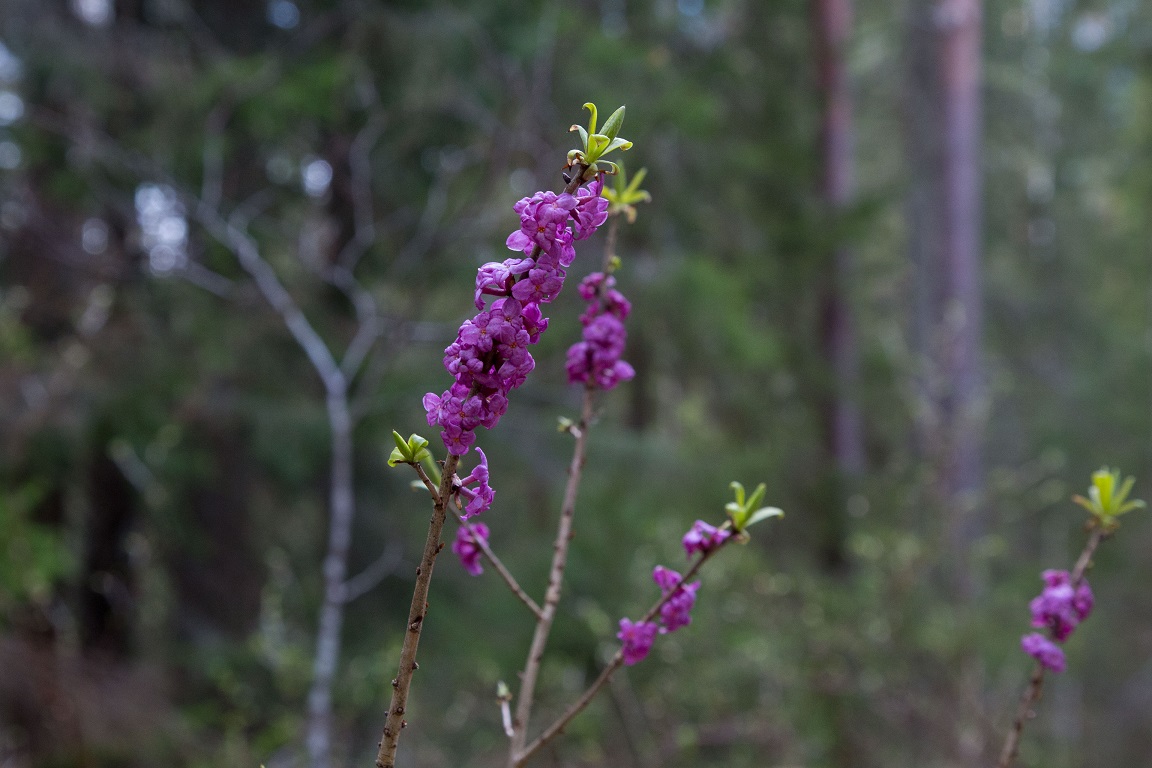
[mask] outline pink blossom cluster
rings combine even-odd
[[[484,571],[480,561],[483,553],[481,542],[487,543],[490,533],[488,527],[482,523],[469,525],[462,525],[458,528],[456,536],[451,548],[453,552],[457,555],[466,571],[473,576],[478,576]]]
[[[627,339],[624,321],[632,309],[628,300],[614,288],[615,278],[596,271],[586,277],[579,286],[580,295],[590,304],[580,319],[583,329],[583,340],[571,346],[567,354],[566,369],[570,383],[583,383],[590,382],[600,389],[607,390],[614,388],[618,383],[632,379],[635,374],[633,367],[621,359]]]
[[[441,438],[452,455],[464,455],[474,442],[477,427],[493,428],[507,409],[509,392],[522,384],[535,365],[527,346],[535,343],[548,324],[540,305],[551,302],[560,291],[575,254],[574,241],[588,237],[606,220],[608,201],[601,196],[602,178],[598,178],[573,194],[540,192],[515,204],[514,209],[520,216],[520,227],[507,238],[506,246],[520,254],[501,263],[487,263],[478,270],[474,300],[479,313],[463,323],[454,342],[445,349],[443,364],[455,379],[450,388],[439,395],[428,392],[423,401],[429,425],[441,427]],[[496,297],[486,308],[487,297]]]
[[[653,579],[660,588],[664,596],[671,596],[660,606],[658,622],[648,621],[633,622],[627,618],[620,619],[617,637],[622,642],[624,663],[630,666],[644,659],[650,651],[657,634],[666,634],[691,623],[690,611],[694,605],[700,581],[684,584],[681,574],[658,564],[653,571]],[[695,553],[706,554],[724,545],[732,536],[731,530],[712,526],[698,519],[683,537],[682,543],[689,558]]]
[[[653,571],[653,579],[666,598],[659,610],[659,620],[634,622],[627,618],[620,619],[617,637],[622,641],[624,663],[629,666],[643,660],[649,653],[657,634],[667,634],[691,623],[691,610],[694,605],[700,581],[685,585],[682,574],[658,564]]]
[[[1077,626],[1090,614],[1095,600],[1087,580],[1083,579],[1074,588],[1068,571],[1047,570],[1042,573],[1045,585],[1040,595],[1033,599],[1030,604],[1033,627],[1049,629],[1052,640],[1037,632],[1024,635],[1021,640],[1022,649],[1050,670],[1059,673],[1065,669],[1065,657],[1063,651],[1054,641],[1063,643]]]
[[[688,557],[697,552],[702,554],[712,551],[720,546],[732,536],[731,531],[726,528],[717,528],[698,519],[683,537],[682,542]]]

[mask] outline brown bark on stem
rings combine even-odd
[[[570,721],[583,711],[624,662],[623,648],[620,648],[593,683],[550,725],[535,740],[519,751],[513,752],[509,764],[509,768],[520,768],[537,752],[560,734]],[[668,590],[646,613],[638,623],[651,621],[658,613],[661,607],[675,595],[681,585],[686,583],[695,576],[705,562],[735,539],[733,536],[716,548],[704,553],[672,589]]]
[[[573,536],[573,523],[577,494],[585,461],[588,429],[593,417],[595,387],[590,385],[585,388],[580,424],[573,431],[575,442],[554,547],[554,554],[544,601],[521,677],[521,682],[513,724],[513,735],[510,746],[509,766],[521,765],[517,758],[526,743],[528,725],[534,700],[534,694],[544,652],[561,595],[564,572],[566,565],[569,544]]]
[[[1028,685],[1022,695],[1012,729],[1008,734],[996,768],[1010,768],[1018,753],[1019,743],[1025,723],[1034,717],[1033,706],[1040,698],[1046,670],[1042,663],[1036,662]],[[1100,543],[1107,535],[1098,527],[1092,530],[1091,534],[1070,575],[1070,579],[1073,589],[1078,587],[1091,563],[1092,556]]]
[[[417,667],[416,656],[419,642],[428,610],[427,600],[432,573],[436,558],[442,548],[441,535],[452,493],[459,456],[449,455],[443,466],[441,480],[420,565],[416,572],[417,578],[405,631],[398,673],[392,684],[393,691],[376,761],[377,768],[394,768],[400,732],[408,724],[404,718],[412,676]]]

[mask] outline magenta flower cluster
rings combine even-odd
[[[697,520],[683,538],[682,543],[688,556],[698,552],[702,554],[709,552],[720,546],[732,536],[731,531],[725,528],[719,529],[706,523],[701,520]]]
[[[1024,652],[1036,659],[1047,668],[1055,672],[1062,672],[1065,667],[1065,657],[1063,651],[1054,641],[1063,643],[1077,626],[1090,614],[1095,600],[1089,585],[1084,578],[1074,588],[1068,571],[1047,570],[1042,573],[1045,585],[1040,595],[1033,599],[1030,604],[1033,627],[1049,629],[1052,640],[1040,633],[1030,633],[1021,638],[1021,645]]]
[[[567,354],[566,369],[570,383],[591,383],[602,390],[610,390],[623,381],[631,380],[635,374],[633,367],[621,359],[626,343],[624,321],[632,309],[628,300],[614,288],[615,278],[598,271],[587,276],[579,286],[580,296],[590,304],[580,318],[583,327],[582,340],[571,346]]]
[[[486,456],[481,448],[476,447],[475,451],[480,455],[480,461],[470,474],[458,481],[454,488],[454,493],[466,500],[466,504],[460,519],[465,520],[490,508],[494,498],[494,491],[489,485],[489,470]],[[468,487],[475,484],[475,488]]]
[[[696,601],[696,593],[701,585],[699,581],[683,585],[683,577],[676,571],[657,565],[653,572],[653,579],[661,589],[663,595],[671,595],[661,607],[659,612],[661,621],[660,634],[666,634],[691,623],[690,611]]]
[[[559,292],[575,254],[574,241],[588,237],[606,220],[608,201],[601,196],[602,178],[598,178],[575,194],[540,192],[515,204],[514,209],[520,216],[520,227],[507,238],[506,246],[520,254],[501,263],[487,263],[480,268],[476,279],[475,306],[480,312],[462,324],[455,341],[445,349],[443,363],[455,381],[443,394],[428,393],[423,400],[429,425],[441,427],[441,437],[451,454],[463,456],[474,442],[477,427],[493,428],[507,409],[509,392],[521,385],[536,365],[528,349],[548,326],[540,305],[551,302]],[[496,297],[486,308],[487,297]]]
[[[627,618],[620,619],[617,637],[622,642],[624,663],[630,665],[637,663],[645,658],[650,651],[657,634],[666,634],[691,623],[690,611],[694,605],[700,581],[684,584],[681,574],[658,564],[653,571],[653,579],[667,598],[659,609],[659,622],[648,621],[634,622]],[[725,528],[717,528],[698,519],[683,537],[682,543],[689,558],[695,553],[706,554],[720,547],[731,538],[731,531]]]
[[[480,541],[487,543],[490,533],[488,528],[483,522],[471,525],[462,525],[458,528],[456,536],[451,549],[459,558],[463,566],[468,573],[474,576],[480,575],[483,571],[480,560],[483,553]]]
[[[684,585],[682,574],[657,564],[653,572],[653,579],[666,598],[659,610],[659,621],[649,621],[633,622],[626,617],[619,621],[620,630],[616,636],[621,640],[625,665],[632,665],[644,659],[650,651],[657,634],[667,634],[691,623],[691,610],[696,600],[696,594],[700,586],[699,581]]]

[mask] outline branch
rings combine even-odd
[[[416,573],[417,579],[413,594],[397,677],[392,682],[393,692],[376,760],[376,768],[395,768],[395,759],[400,732],[407,724],[403,717],[413,674],[416,669],[416,653],[428,608],[427,599],[435,559],[443,546],[440,540],[453,490],[460,457],[450,453],[443,465],[440,480],[421,564]],[[537,635],[541,634],[540,625],[545,623],[550,626],[552,613],[559,598],[559,580],[563,570],[563,558],[569,538],[566,531],[563,541],[558,540],[557,557],[553,564],[554,590],[550,584],[549,595],[555,592],[551,605],[546,601],[542,618],[538,624]],[[581,185],[584,166],[576,165],[564,191],[573,194]],[[575,499],[575,486],[570,480],[570,493],[566,493],[565,505],[574,509]],[[574,477],[578,479],[580,462],[574,457]],[[586,413],[591,414],[590,401],[586,399]],[[547,635],[546,628],[542,634],[541,646]]]
[[[1043,664],[1037,661],[1033,670],[1029,683],[1021,697],[1012,728],[1009,732],[996,768],[1009,768],[1017,757],[1020,740],[1025,723],[1036,715],[1031,708],[1040,699],[1046,670]],[[1075,590],[1084,578],[1085,573],[1090,566],[1092,557],[1097,547],[1107,535],[1098,527],[1094,527],[1092,532],[1070,575],[1071,586]]]
[[[413,674],[417,668],[416,655],[428,608],[427,599],[435,560],[443,546],[440,540],[459,460],[458,456],[449,454],[443,467],[441,480],[420,565],[416,571],[416,581],[404,637],[398,673],[392,683],[393,691],[376,761],[377,768],[395,768],[395,759],[400,732],[408,723],[403,718]]]
[[[516,597],[536,616],[537,620],[543,620],[543,611],[539,606],[523,589],[511,573],[497,556],[483,537],[472,535],[472,540],[478,547],[489,562],[499,574]],[[459,522],[472,533],[472,527],[466,522],[457,511],[456,516]]]
[[[252,277],[264,298],[281,317],[288,330],[309,359],[329,393],[346,390],[346,379],[328,347],[280,281],[270,264],[261,256],[257,245],[252,237],[221,217],[217,211],[194,199],[196,204],[193,209],[196,219],[220,242],[232,251],[245,271]]]
[[[223,105],[217,105],[209,114],[206,120],[204,145],[202,155],[202,169],[201,200],[211,208],[218,208],[221,199],[223,175],[223,140],[222,136],[228,120],[229,114]]]
[[[568,707],[544,732],[526,747],[514,753],[510,765],[514,768],[519,768],[533,755],[561,733],[568,723],[587,707],[590,702],[623,663],[624,657],[622,647],[615,654],[596,679],[573,704]],[[678,591],[681,585],[688,582],[712,556],[734,541],[737,537],[731,537],[713,549],[705,552],[701,556],[673,587],[666,592],[641,618],[639,622],[649,622],[658,614],[660,610]]]
[[[376,239],[371,181],[371,151],[384,129],[387,119],[383,112],[376,110],[370,116],[352,142],[348,152],[348,162],[350,173],[350,191],[353,209],[353,235],[342,249],[336,260],[339,265],[350,272],[354,271],[360,259]]]
[[[376,586],[387,576],[394,572],[402,564],[403,552],[398,543],[393,541],[376,560],[359,574],[344,583],[342,599],[344,603],[350,602],[365,594]]]
[[[578,428],[572,430],[575,440],[554,548],[554,553],[543,608],[539,615],[522,675],[513,728],[514,734],[509,750],[514,762],[525,746],[528,725],[534,701],[534,693],[544,652],[560,598],[569,545],[574,535],[572,529],[577,494],[585,462],[588,429],[592,420],[595,387],[589,383],[584,392],[582,415]]]

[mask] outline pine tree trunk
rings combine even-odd
[[[836,569],[843,564],[844,517],[846,496],[852,482],[864,469],[863,425],[857,395],[859,375],[859,354],[849,290],[852,280],[853,255],[849,245],[841,241],[832,251],[821,298],[821,347],[829,377],[821,406],[827,453],[831,460],[834,477],[828,487],[836,489],[828,497],[827,523],[821,546],[823,559],[830,568]],[[852,106],[846,55],[846,48],[851,26],[851,0],[813,0],[812,19],[818,77],[823,102],[820,139],[821,169],[820,192],[830,217],[835,220],[842,218],[853,196],[853,145]]]

